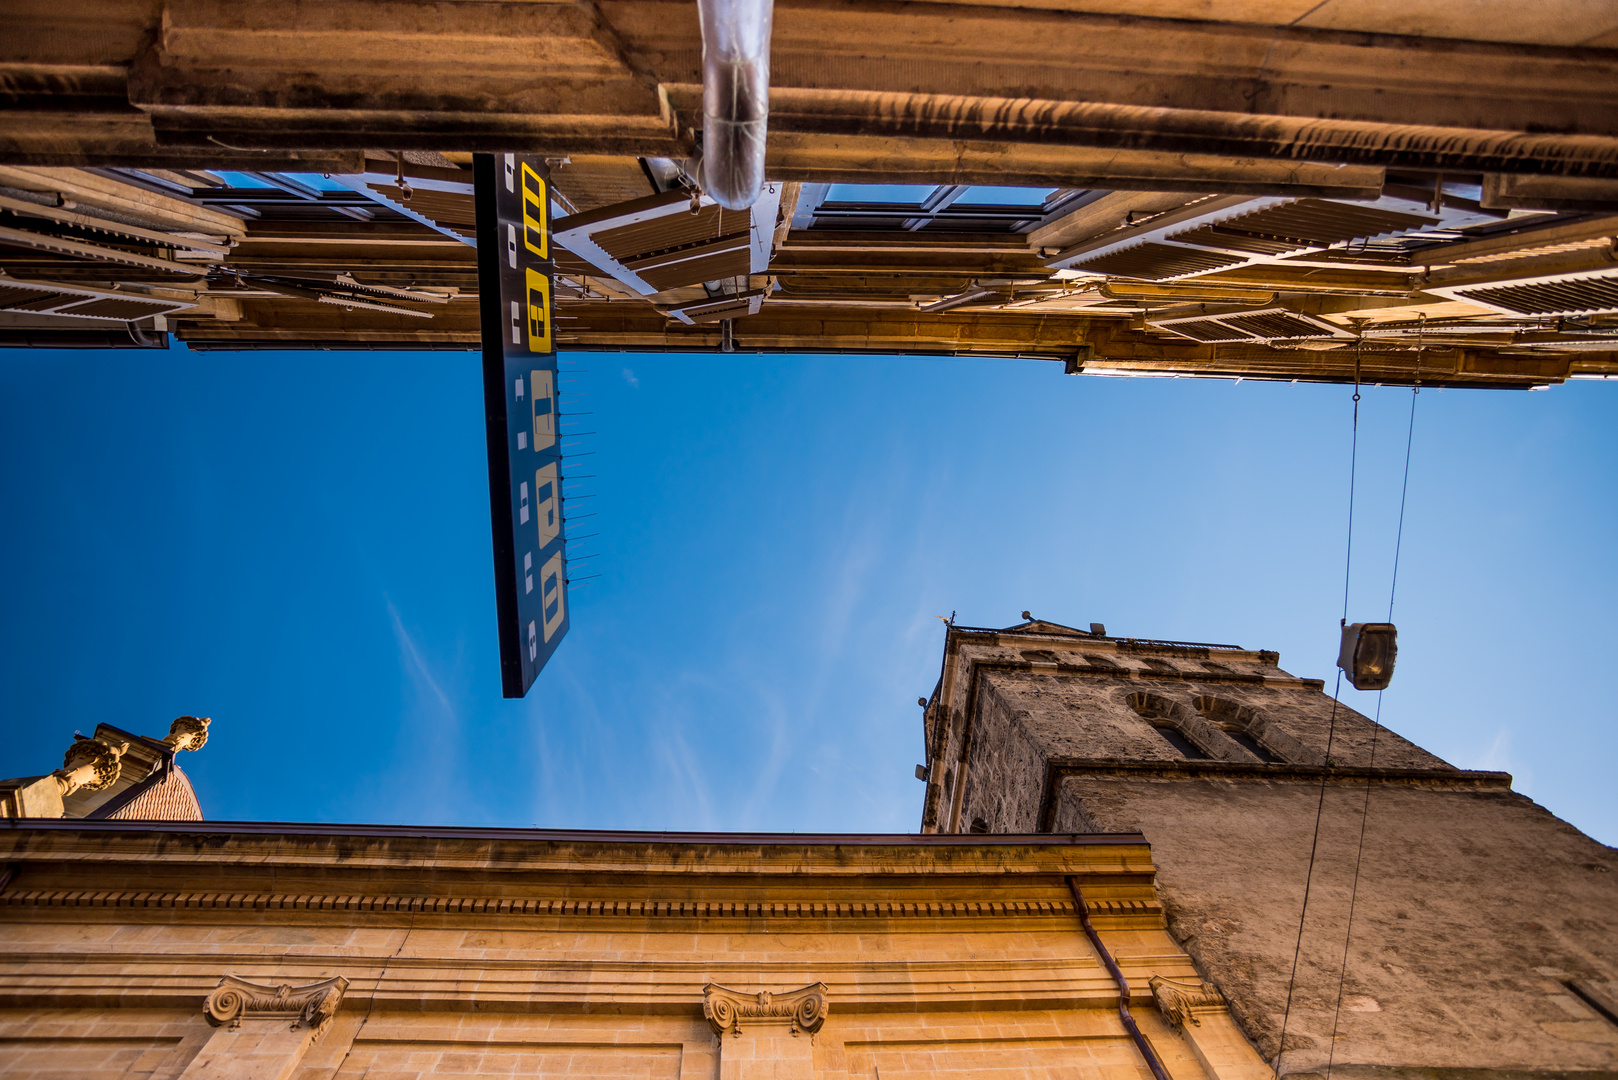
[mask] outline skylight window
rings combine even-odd
[[[239,172],[223,171],[214,170],[214,175],[219,176],[230,188],[245,189],[271,189],[273,185],[254,177]]]
[[[293,172],[285,172],[280,174],[311,188],[322,191],[343,191],[348,190],[344,185],[319,173]]]
[[[938,189],[933,185],[893,185],[833,184],[826,195],[826,202],[843,203],[874,203],[919,206]]]
[[[793,218],[795,228],[846,229],[869,231],[1020,233],[1036,228],[1050,213],[1056,213],[1078,192],[1048,187],[999,186],[838,184],[826,186],[806,184]]]
[[[1042,207],[1057,189],[1001,186],[970,186],[955,201],[956,205],[993,206]]]

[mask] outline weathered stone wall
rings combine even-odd
[[[1035,713],[1021,707],[1021,702],[1007,697],[992,679],[983,686],[978,730],[969,751],[970,759],[964,782],[963,817],[969,831],[1005,833],[1030,833],[1038,831],[1039,788],[1018,781],[1022,778],[1042,772],[1045,735]]]
[[[1320,835],[1287,1038],[1289,1072],[1323,1070],[1329,1050],[1351,898],[1355,908],[1338,1030],[1337,1064],[1507,1069],[1612,1069],[1618,1066],[1618,1028],[1568,990],[1567,981],[1585,981],[1618,998],[1618,856],[1518,793],[1434,784],[1378,782],[1367,791],[1365,783],[1339,779],[1328,784],[1323,804],[1319,782],[1212,779],[1144,780],[1093,775],[1064,780],[1061,829],[1141,830],[1152,844],[1171,932],[1226,995],[1244,1028],[1272,1060],[1283,1018],[1318,806]],[[1357,893],[1353,878],[1362,822],[1365,827]]]
[[[1206,977],[1223,991],[1248,1038],[1273,1062],[1286,1016],[1285,1074],[1347,1069],[1354,1077],[1438,1077],[1418,1070],[1584,1071],[1584,1077],[1618,1078],[1618,857],[1511,789],[1506,775],[1463,772],[1329,697],[1319,681],[1297,679],[1279,668],[1275,654],[1096,640],[1081,634],[1019,633],[1013,630],[951,634],[951,679],[933,704],[957,715],[945,759],[968,747],[959,832],[981,821],[992,831],[1141,832],[1152,845],[1170,929]],[[1190,759],[1153,726],[1170,726],[1210,759]],[[1311,881],[1295,984],[1290,982],[1306,883]],[[1269,763],[1238,742],[1237,732],[1251,737],[1277,761]],[[1343,976],[1350,904],[1354,923]]]
[[[1334,766],[1369,766],[1373,764],[1380,768],[1447,769],[1449,764],[1347,706],[1335,703],[1327,694],[1313,688],[1254,686],[1238,683],[1203,681],[1190,671],[1187,679],[997,672],[987,678],[1006,702],[1005,708],[1028,714],[1027,725],[1052,757],[1141,761],[1181,759],[1181,755],[1153,731],[1126,701],[1131,694],[1146,694],[1180,706],[1190,723],[1208,723],[1194,703],[1211,698],[1249,709],[1255,714],[1249,729],[1281,758],[1301,764],[1323,764],[1329,747]],[[1230,760],[1257,760],[1243,752]]]

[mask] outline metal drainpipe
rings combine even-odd
[[[763,188],[768,105],[770,45],[774,0],[698,0],[703,46],[703,152],[700,170],[702,187],[720,206],[734,210],[748,209],[758,198]]]
[[[1066,876],[1066,882],[1074,898],[1076,907],[1083,929],[1116,983],[1119,991],[1119,1012],[1121,1020],[1156,1080],[1171,1080],[1155,1052],[1139,1029],[1129,1010],[1128,1004],[1130,989],[1123,974],[1091,923],[1086,902],[1074,876]]]

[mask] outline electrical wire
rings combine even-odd
[[[1346,974],[1368,818],[1370,796],[1374,778],[1368,776],[1362,804],[1361,826],[1357,843],[1349,907],[1329,1051],[1326,1076],[1329,1080],[1334,1061],[1336,1036],[1338,1031]],[[1412,389],[1401,497],[1387,617],[1386,621],[1392,623],[1400,554],[1402,549],[1402,532],[1407,502],[1409,473],[1413,444],[1413,432],[1417,398],[1419,394],[1420,336],[1421,330],[1418,324],[1418,369],[1416,385]],[[1368,768],[1374,768],[1384,691],[1379,690],[1373,725]]]
[[[1323,773],[1320,786],[1314,830],[1292,966],[1278,1047],[1272,1070],[1279,1078],[1281,1059],[1285,1049],[1285,1041],[1293,1000],[1305,921],[1312,885],[1313,872],[1316,864],[1320,827],[1327,784],[1327,774]],[[1329,772],[1331,754],[1342,673],[1339,669],[1333,693],[1333,706],[1326,753],[1327,768]]]
[[[1342,677],[1342,671],[1339,667],[1333,693],[1333,702],[1328,729],[1328,736],[1303,898],[1281,1029],[1272,1071],[1279,1076],[1296,984],[1296,979],[1314,871],[1317,861],[1319,836],[1326,790],[1332,763],[1332,753]],[[1352,398],[1351,457],[1345,562],[1343,610],[1340,625],[1346,625],[1351,577],[1354,510],[1357,472],[1357,428],[1359,404],[1361,400],[1361,367],[1363,332],[1362,327],[1355,349],[1355,386]]]

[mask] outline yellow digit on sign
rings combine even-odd
[[[524,239],[525,246],[539,258],[548,258],[548,199],[545,181],[537,175],[526,162],[521,167]]]
[[[551,349],[551,295],[549,278],[529,267],[526,271],[526,318],[528,351],[535,353],[549,353]]]

